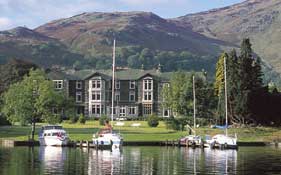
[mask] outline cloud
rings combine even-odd
[[[0,16],[2,15],[9,16],[13,21],[13,27],[17,27],[14,25],[21,25],[21,26],[25,25],[30,28],[33,28],[50,21],[53,20],[70,17],[77,14],[85,12],[113,10],[113,6],[107,4],[103,1],[100,2],[96,0],[0,0]],[[0,25],[0,30],[6,29],[6,27],[1,27]]]
[[[5,30],[11,28],[13,25],[12,21],[8,18],[4,17],[0,17],[0,30]]]

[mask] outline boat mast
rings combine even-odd
[[[111,116],[111,120],[113,123],[114,108],[114,99],[115,83],[115,40],[114,38],[113,45],[113,57],[112,72],[112,105]]]
[[[224,77],[225,91],[225,109],[226,123],[226,137],[228,135],[227,131],[228,125],[228,112],[227,97],[227,86],[226,71],[226,57],[224,57]]]
[[[196,124],[196,98],[195,94],[196,96],[195,91],[195,77],[193,74],[193,110],[194,124],[194,133],[196,136],[196,130],[195,132]]]

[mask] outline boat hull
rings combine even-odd
[[[95,138],[93,138],[93,144],[96,146],[106,148],[120,148],[123,144],[123,139],[118,136],[113,136],[110,134],[109,134],[106,136]]]
[[[207,142],[209,144],[210,148],[214,148],[227,149],[237,149],[238,147],[237,142],[237,138],[231,137],[224,135],[215,135],[212,139]]]
[[[39,138],[40,147],[41,146],[65,146],[67,145],[69,140],[67,139],[69,138],[60,139],[62,138],[48,138],[44,137],[46,138]]]

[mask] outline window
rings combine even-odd
[[[129,92],[129,100],[130,102],[134,102],[135,100],[135,93],[136,92],[133,91]]]
[[[76,81],[76,89],[82,89],[82,82],[80,81]]]
[[[92,80],[92,88],[95,89],[100,89],[101,87],[101,80]]]
[[[152,92],[147,91],[149,92],[145,91],[144,94],[144,101],[152,101]]]
[[[135,81],[130,81],[130,89],[135,89]]]
[[[146,79],[144,80],[143,81],[143,101],[152,101],[153,99],[153,80],[151,79]]]
[[[143,108],[143,113],[144,115],[148,115],[152,114],[152,105],[150,104],[146,105],[144,105]]]
[[[113,112],[113,114],[116,114],[116,107],[113,108],[114,109]],[[110,109],[110,114],[112,114],[112,107]]]
[[[165,117],[169,117],[169,110],[168,109],[164,109],[163,112],[163,116]]]
[[[115,89],[120,89],[120,81],[116,81],[115,84]]]
[[[101,92],[99,91],[93,91],[92,94],[92,100],[95,101],[100,101],[101,99]]]
[[[77,108],[77,115],[83,114],[83,109],[79,108]]]
[[[136,114],[136,107],[129,107],[129,114],[134,115]]]
[[[55,88],[56,89],[62,89],[63,87],[63,80],[53,80]]]
[[[120,102],[120,92],[115,92],[115,99],[114,100],[118,102],[119,100]]]
[[[76,92],[76,102],[82,102],[82,93],[80,92]]]
[[[126,115],[126,108],[124,107],[120,107],[120,117],[125,117]]]
[[[103,105],[95,104],[93,105],[92,106],[92,114],[98,114],[96,115],[103,114],[103,113],[104,110]]]
[[[55,107],[53,107],[53,114],[56,115],[58,114],[58,109]]]
[[[144,90],[152,90],[153,88],[153,80],[151,79],[145,79],[144,82]]]

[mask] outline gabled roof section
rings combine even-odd
[[[155,76],[151,75],[153,74],[147,73],[138,78],[138,79],[147,78],[145,77],[150,77],[155,78]]]
[[[106,80],[110,80],[111,78],[111,77],[105,74],[99,72],[95,72],[85,78],[83,79],[86,80],[93,78],[91,77],[99,76],[103,79]]]
[[[103,79],[108,80],[112,79],[112,70],[98,70],[88,69],[76,71],[78,70],[51,70],[48,74],[49,78],[52,79],[73,80],[85,80],[89,79],[94,76],[101,76]],[[116,80],[138,80],[142,78],[142,77],[149,76],[153,77],[155,79],[160,79],[163,81],[169,81],[172,76],[172,72],[160,72],[154,69],[152,70],[132,69],[121,69],[123,70],[118,70],[115,72]]]

